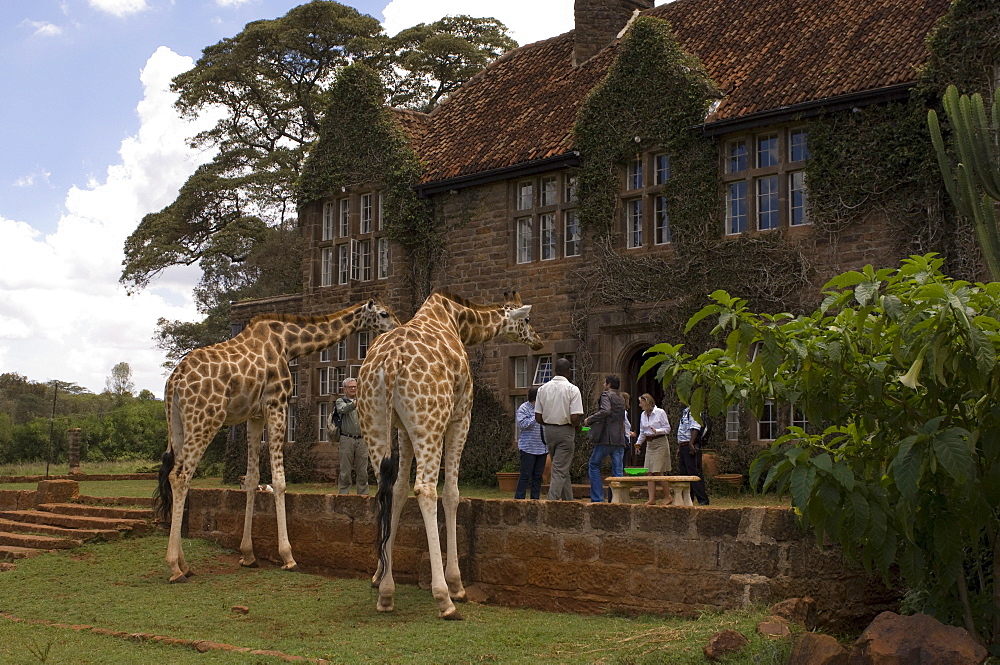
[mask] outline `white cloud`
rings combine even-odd
[[[48,182],[51,172],[44,170],[43,171],[31,173],[20,177],[15,180],[13,184],[16,187],[30,187],[39,182]]]
[[[387,33],[391,35],[419,23],[430,23],[448,15],[464,14],[476,17],[495,17],[507,26],[515,40],[522,45],[555,36],[573,29],[573,10],[574,0],[505,0],[501,3],[494,0],[391,0],[383,11],[385,19],[383,24]]]
[[[215,4],[221,7],[238,7],[248,3],[253,0],[215,0]]]
[[[49,37],[61,35],[63,31],[61,27],[52,23],[30,20],[26,20],[21,23],[21,25],[31,28],[34,36]]]
[[[169,92],[170,79],[193,66],[193,60],[161,47],[150,57],[140,75],[145,94],[137,107],[141,129],[120,144],[120,162],[109,167],[103,181],[69,189],[65,201],[65,211],[55,232],[46,236],[27,223],[0,217],[0,235],[4,240],[4,259],[0,264],[0,372],[17,372],[37,381],[59,378],[100,392],[112,367],[122,360],[130,364],[137,387],[162,395],[162,352],[154,348],[152,338],[157,318],[198,320],[190,293],[199,275],[195,268],[168,269],[152,288],[129,297],[118,283],[125,239],[143,215],[169,204],[189,174],[211,155],[191,151],[184,141],[212,119],[193,125],[181,120],[171,106],[176,96]]]
[[[89,0],[90,6],[96,10],[105,12],[113,15],[117,17],[122,17],[149,9],[146,0]]]

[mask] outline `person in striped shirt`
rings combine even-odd
[[[535,402],[538,389],[532,385],[528,392],[526,401],[517,409],[516,416],[518,431],[518,445],[520,461],[519,468],[519,477],[515,493],[515,499],[524,499],[529,488],[531,499],[539,499],[543,474],[548,452],[542,433],[542,424],[537,422],[535,416]]]

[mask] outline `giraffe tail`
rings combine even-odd
[[[391,522],[393,502],[393,492],[399,469],[399,459],[397,450],[393,450],[390,455],[384,458],[380,463],[378,488],[376,496],[378,507],[379,535],[379,546],[378,550],[379,564],[378,569],[380,573],[378,582],[388,569],[387,554],[387,548],[391,533]]]
[[[379,561],[378,572],[378,582],[388,569],[387,550],[391,536],[394,488],[399,473],[399,456],[398,449],[392,446],[393,397],[396,377],[398,373],[398,366],[393,370],[387,371],[391,366],[391,362],[378,370],[380,387],[383,392],[386,422],[385,427],[389,443],[389,455],[384,457],[379,464],[378,488],[376,498],[378,508],[379,536],[378,557]]]
[[[169,380],[164,395],[168,433],[167,448],[161,458],[161,467],[158,473],[158,482],[153,494],[153,505],[154,515],[165,525],[170,525],[173,502],[172,486],[169,481],[169,475],[175,464],[174,443],[175,437],[181,434],[182,424],[178,416],[177,405],[173,397],[173,388]]]
[[[153,495],[154,501],[154,513],[162,524],[169,525],[171,521],[171,516],[173,500],[172,489],[169,479],[169,475],[174,465],[174,454],[172,450],[168,448],[164,453],[162,457],[162,461],[158,476],[158,483]]]

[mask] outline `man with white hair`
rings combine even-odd
[[[343,396],[336,401],[335,410],[340,418],[340,451],[339,494],[348,494],[352,484],[352,472],[354,473],[358,495],[368,495],[368,455],[367,446],[361,435],[356,407],[357,381],[354,377],[343,380]]]

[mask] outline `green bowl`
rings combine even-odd
[[[635,476],[640,475],[644,475],[648,473],[648,468],[632,467],[625,467],[624,471],[626,475],[631,475]]]

